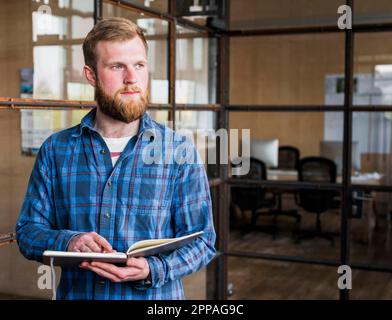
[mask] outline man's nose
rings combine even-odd
[[[124,78],[124,84],[135,84],[137,81],[137,79],[135,70],[128,68],[126,71]]]

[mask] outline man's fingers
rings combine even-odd
[[[94,241],[103,248],[103,251],[110,252],[112,251],[112,247],[108,241],[104,238],[101,236],[97,234],[96,233],[93,237]]]
[[[130,267],[134,267],[139,269],[143,269],[145,266],[145,261],[143,259],[137,258],[128,258],[126,264],[126,265]]]
[[[92,250],[86,245],[85,244],[81,244],[81,246],[79,248],[80,251],[83,252],[92,252]]]
[[[92,240],[86,243],[87,248],[88,247],[92,250],[90,251],[97,252],[102,252],[102,250],[101,246]]]
[[[124,279],[137,280],[133,278],[139,275],[141,270],[139,268],[129,267],[118,267],[112,264],[100,262],[93,262],[90,264],[94,267],[97,267],[104,271],[112,274],[118,278],[124,280]]]
[[[139,280],[143,278],[142,274],[141,269],[136,268],[132,267],[118,267],[112,264],[101,262],[82,262],[80,265],[81,268],[87,269],[92,271],[103,277],[107,278],[114,282],[125,281],[130,281]]]
[[[110,273],[105,271],[100,268],[93,266],[90,264],[89,266],[85,267],[84,268],[88,269],[96,273],[102,277],[106,278],[114,282],[120,282],[121,280],[121,279]]]
[[[107,271],[105,272],[109,272],[113,274],[117,274],[120,272],[120,268],[116,266],[113,264],[102,262],[91,262],[91,264],[93,267],[97,267],[101,269]]]
[[[68,248],[68,251],[85,252],[112,252],[112,247],[106,239],[99,235],[95,232],[91,232],[85,233],[79,235],[72,239]]]

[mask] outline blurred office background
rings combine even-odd
[[[175,1],[171,0],[98,1],[90,0],[0,0],[0,184],[1,188],[0,205],[2,217],[0,226],[0,298],[51,298],[51,290],[39,290],[37,286],[39,264],[22,258],[12,236],[36,153],[43,140],[53,132],[77,124],[93,105],[94,92],[82,75],[83,59],[81,44],[97,19],[118,16],[129,18],[144,29],[149,46],[150,82],[151,98],[149,112],[155,120],[179,130],[189,130],[206,165],[213,200],[218,254],[210,266],[184,279],[188,299],[392,299],[392,273],[391,223],[392,211],[392,69],[391,0],[358,0],[352,1],[353,29],[340,30],[337,25],[339,7],[347,4],[345,0],[198,0]],[[217,129],[238,129],[238,155],[248,146],[250,151],[250,172],[244,176],[232,175],[233,164],[214,165],[206,160],[220,149],[223,139],[217,139]],[[352,266],[352,290],[338,290],[339,265]],[[250,129],[250,141],[241,141],[243,129]]]

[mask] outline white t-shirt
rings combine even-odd
[[[104,140],[109,149],[113,166],[115,166],[116,163],[121,154],[129,141],[133,136],[126,136],[128,137],[114,138],[109,138],[103,137]]]

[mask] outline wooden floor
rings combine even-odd
[[[336,267],[238,257],[230,257],[228,261],[228,281],[233,290],[230,299],[339,299],[339,291],[337,284],[339,275]],[[248,252],[255,252],[321,259],[340,259],[340,236],[335,237],[335,242],[333,246],[327,240],[318,238],[309,240],[303,240],[298,244],[292,234],[293,230],[314,228],[315,220],[315,214],[301,212],[302,221],[299,225],[290,217],[279,217],[277,221],[278,232],[275,237],[270,234],[255,230],[246,233],[238,220],[232,224],[229,246],[230,250],[236,250]],[[391,237],[392,231],[390,225],[382,222],[369,233],[369,225],[366,219],[354,219],[352,223],[351,257],[352,262],[374,264],[385,266],[392,266],[392,246]],[[392,299],[392,273],[362,271],[354,269],[352,273],[352,288],[350,292],[350,299]],[[340,215],[338,211],[322,214],[322,225],[325,230],[339,233],[340,225]],[[261,215],[258,219],[258,228],[273,224],[273,218]],[[249,218],[246,214],[242,216],[242,223],[249,223]]]
[[[228,299],[277,300],[284,300],[288,299],[292,300],[319,299],[339,299],[339,294],[337,284],[338,276],[336,268],[316,265],[309,265],[294,263],[273,262],[262,260],[238,258],[229,258],[229,283],[232,287],[233,294]],[[392,274],[352,270],[352,288],[350,291],[350,299],[392,299]]]

